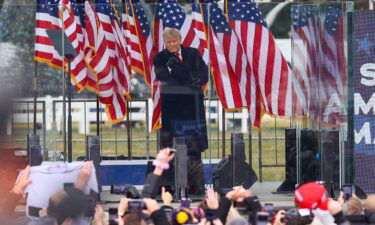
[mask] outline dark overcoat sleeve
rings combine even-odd
[[[154,68],[156,77],[158,80],[163,81],[168,80],[170,76],[170,74],[166,65],[165,66],[166,62],[162,54],[157,54],[153,59]]]
[[[200,54],[200,53],[197,49],[191,48],[185,48],[185,51],[189,51],[188,52],[183,58],[184,63],[183,64],[179,63],[176,64],[171,71],[171,74],[173,78],[179,81],[179,84],[186,86],[191,86],[192,80],[196,78],[200,79],[199,80],[199,85],[202,86],[208,81],[208,69]]]
[[[198,50],[193,48],[188,48],[187,51],[189,51],[186,58],[183,59],[185,63],[177,63],[172,67],[170,71],[166,65],[167,62],[170,57],[176,57],[172,54],[167,52],[162,52],[155,56],[153,60],[154,65],[155,69],[155,73],[158,80],[162,81],[166,81],[169,83],[173,83],[177,82],[179,85],[190,86],[191,82],[193,78],[199,78],[199,84],[202,86],[208,82],[208,70],[207,66],[203,60]]]

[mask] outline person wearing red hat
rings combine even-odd
[[[311,211],[315,218],[319,220],[321,223],[326,225],[331,224],[335,224],[342,225],[349,224],[345,218],[342,212],[342,207],[338,202],[328,198],[326,190],[324,186],[315,182],[310,182],[305,184],[304,184],[297,188],[294,193],[295,200],[297,208],[302,209],[307,209]]]
[[[315,182],[311,182],[304,184],[297,188],[294,193],[295,200],[299,207],[300,208],[304,208],[312,210],[318,208],[322,210],[328,210],[328,203],[329,199],[327,196],[327,192],[324,186]]]

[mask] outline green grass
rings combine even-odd
[[[259,148],[259,129],[252,129],[252,139],[251,143],[252,151],[252,166],[259,178],[259,153],[262,152],[262,165],[285,165],[285,145],[284,140],[270,140],[266,139],[275,137],[284,138],[284,129],[290,126],[289,120],[278,119],[275,125],[275,120],[270,117],[262,121],[262,127],[261,148]],[[128,155],[127,132],[125,126],[116,128],[112,127],[108,122],[101,126],[101,134],[102,138],[101,149],[101,154],[104,156]],[[217,124],[210,124],[209,138],[213,139],[209,142],[210,149],[201,155],[204,158],[209,158],[209,151],[211,151],[212,158],[222,158],[223,147],[222,146],[222,132],[218,131]],[[131,148],[133,157],[145,157],[147,152],[146,147],[146,142],[133,141],[139,139],[146,139],[146,132],[144,127],[140,127],[136,128],[132,127],[131,132],[132,137]],[[284,167],[263,167],[262,172],[262,181],[282,181],[285,177]],[[85,135],[78,134],[78,125],[73,123],[73,139],[83,140],[79,142],[73,142],[73,159],[85,155]],[[47,131],[46,146],[49,151],[63,152],[62,134]],[[27,124],[15,124],[14,137],[24,139],[28,132],[27,128]],[[157,149],[157,145],[156,141],[149,141],[149,155],[152,157],[156,155]],[[249,135],[245,133],[246,160],[249,161]],[[233,131],[239,131],[239,127],[228,127],[225,134],[226,138],[230,139],[230,133]],[[230,154],[230,140],[226,140],[225,143],[225,155]],[[156,140],[157,132],[150,132],[150,140]],[[26,142],[17,142],[18,147],[26,147]],[[90,134],[93,135],[97,126],[92,125]],[[59,142],[54,142],[54,134],[57,141],[60,140]],[[105,141],[112,138],[112,142]],[[30,129],[31,125],[29,125],[29,132],[33,132]]]

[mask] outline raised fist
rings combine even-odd
[[[166,66],[171,67],[172,67],[176,64],[178,63],[178,59],[175,57],[173,56],[169,58],[166,64]]]

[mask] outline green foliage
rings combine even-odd
[[[31,97],[33,94],[33,79],[35,75],[34,46],[35,36],[35,17],[36,9],[35,5],[15,4],[8,4],[2,6],[0,13],[0,39],[1,43],[10,43],[17,47],[16,57],[14,59],[14,64],[19,66],[17,71],[12,73],[14,79],[16,79],[20,97]],[[41,63],[38,63],[39,86],[38,90],[40,95],[48,94],[53,95],[61,95],[62,73],[53,68]],[[10,74],[13,68],[9,68],[9,72]]]
[[[277,16],[276,20],[274,22],[270,27],[271,31],[275,37],[276,38],[285,38],[283,39],[289,38],[289,33],[291,29],[291,20],[290,16],[291,4],[289,4],[283,8],[279,13]],[[265,16],[278,4],[274,3],[262,3],[264,4],[259,4],[259,7],[262,12],[263,15]]]

